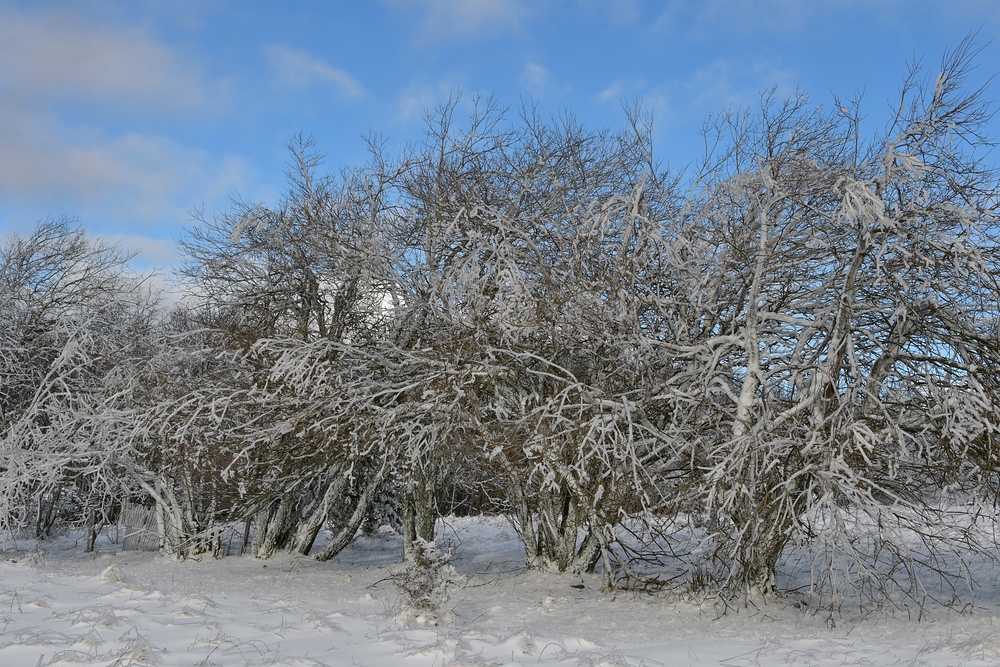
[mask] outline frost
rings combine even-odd
[[[913,72],[884,134],[862,137],[859,105],[838,101],[827,114],[801,94],[783,100],[765,94],[759,108],[721,113],[706,126],[714,153],[692,174],[666,172],[652,162],[652,130],[636,110],[621,133],[590,131],[572,119],[508,118],[495,102],[478,99],[463,122],[456,100],[429,114],[426,140],[394,156],[373,137],[370,164],[324,176],[311,140],[292,140],[286,191],[272,204],[242,202],[197,224],[182,245],[190,302],[165,313],[118,253],[61,222],[45,222],[30,236],[4,239],[0,269],[0,527],[14,535],[44,538],[70,528],[85,529],[84,549],[94,551],[101,531],[117,521],[125,548],[161,550],[180,558],[248,554],[264,560],[287,554],[330,560],[361,535],[401,535],[404,562],[413,563],[440,537],[442,514],[503,514],[519,538],[528,567],[580,576],[599,573],[603,584],[654,590],[679,580],[727,605],[781,593],[789,550],[810,547],[809,597],[833,608],[848,598],[879,605],[901,592],[921,608],[928,576],[960,591],[969,559],[997,557],[996,543],[973,529],[1000,488],[995,440],[1000,429],[998,318],[997,176],[976,153],[984,110],[978,93],[963,89],[970,67],[967,43],[949,56],[934,83]],[[678,555],[674,538],[694,532],[697,546]],[[877,529],[858,537],[859,522]]]

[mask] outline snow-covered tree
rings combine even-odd
[[[147,355],[156,312],[155,303],[142,279],[128,271],[127,258],[117,248],[89,239],[66,219],[42,221],[30,236],[11,236],[0,251],[0,443],[0,521],[6,529],[19,529],[31,522],[37,535],[45,536],[58,521],[81,523],[89,514],[91,522],[111,511],[121,488],[120,470],[115,469],[107,452],[105,433],[115,426],[108,410],[121,405],[133,368]]]
[[[229,350],[243,369],[222,386],[192,387],[190,395],[177,397],[180,405],[192,407],[184,428],[172,431],[198,438],[197,415],[240,413],[252,406],[254,427],[228,431],[216,446],[233,455],[220,469],[242,488],[242,507],[252,514],[255,527],[253,551],[263,558],[284,547],[306,553],[335,509],[358,499],[357,491],[369,483],[358,479],[370,469],[347,456],[339,432],[312,428],[313,421],[322,421],[323,409],[316,410],[313,400],[320,388],[288,386],[281,378],[292,372],[285,366],[298,353],[307,359],[316,345],[345,343],[361,345],[383,327],[384,303],[391,295],[391,285],[384,284],[383,254],[370,230],[382,205],[376,185],[360,174],[345,173],[340,180],[317,173],[323,157],[315,153],[310,140],[300,138],[292,142],[287,194],[275,205],[237,203],[229,213],[211,220],[202,220],[183,244],[187,259],[185,274],[196,303],[195,321],[217,333],[216,343]],[[380,482],[384,476],[372,472],[372,480]]]
[[[993,546],[976,540],[975,511],[956,518],[948,512],[949,503],[995,499],[998,413],[993,369],[1000,360],[997,339],[997,177],[982,161],[980,129],[986,110],[980,92],[965,89],[971,55],[967,42],[946,58],[937,77],[924,81],[915,67],[903,90],[903,103],[882,137],[864,141],[857,104],[844,103],[833,113],[821,112],[800,95],[784,102],[766,96],[759,112],[721,116],[719,150],[707,166],[684,233],[699,256],[689,265],[687,283],[694,286],[684,307],[696,316],[698,335],[674,351],[692,364],[683,390],[703,398],[702,438],[692,443],[693,490],[710,510],[714,572],[732,591],[774,592],[780,558],[791,544],[814,544],[820,553],[817,584],[827,592],[849,582],[879,597],[891,583],[919,597],[921,562],[906,540],[921,540],[930,553],[962,555]],[[878,526],[868,536],[858,535],[859,525]]]
[[[659,365],[651,362],[648,337],[659,308],[658,294],[663,245],[658,213],[668,208],[672,183],[651,161],[649,136],[636,113],[633,127],[619,134],[588,131],[568,115],[544,122],[529,108],[516,123],[506,121],[497,107],[476,99],[469,122],[459,128],[455,122],[456,100],[434,112],[425,144],[405,153],[390,221],[400,263],[401,306],[395,310],[398,352],[420,362],[426,371],[421,397],[432,396],[435,440],[408,451],[408,496],[403,508],[414,513],[413,538],[432,539],[435,494],[459,461],[479,469],[485,485],[506,490],[504,502],[523,536],[531,566],[588,571],[607,548],[621,510],[643,507],[643,496],[653,488],[646,468],[670,459],[644,403]],[[580,530],[589,535],[578,552],[577,541]],[[498,472],[506,478],[498,484],[488,482]]]
[[[816,591],[834,596],[849,584],[876,598],[893,587],[921,596],[919,550],[942,562],[996,549],[981,526],[998,490],[998,318],[997,173],[983,160],[983,92],[966,88],[974,51],[966,41],[929,80],[914,66],[898,109],[882,132],[867,132],[860,99],[817,109],[802,93],[785,100],[767,93],[758,109],[724,112],[708,125],[709,151],[703,166],[687,178],[666,173],[653,159],[650,127],[637,109],[623,132],[588,131],[567,113],[545,121],[530,107],[513,119],[492,100],[457,98],[430,113],[425,140],[392,156],[375,136],[368,165],[326,177],[310,140],[292,141],[287,193],[272,205],[238,202],[221,217],[200,220],[183,245],[191,304],[151,334],[152,306],[113,252],[54,222],[4,250],[1,319],[4,516],[9,525],[47,524],[55,492],[142,495],[157,508],[164,547],[179,553],[215,548],[212,536],[224,522],[254,525],[253,554],[266,558],[282,548],[309,554],[324,527],[334,535],[315,555],[329,559],[349,542],[387,492],[404,534],[405,557],[431,541],[449,489],[490,494],[489,506],[508,513],[524,542],[529,566],[580,573],[601,565],[609,580],[631,552],[622,528],[675,526],[689,518],[709,546],[692,566],[730,594],[775,593],[790,546],[813,549]],[[934,565],[950,582],[958,572]]]

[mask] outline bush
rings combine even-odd
[[[448,600],[451,590],[465,582],[450,563],[452,554],[451,550],[443,551],[434,543],[419,538],[414,542],[413,560],[390,576],[402,594],[401,607],[404,612],[412,613],[417,619],[432,625],[437,623],[436,617],[442,605]]]

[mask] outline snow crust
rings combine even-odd
[[[465,579],[432,621],[401,608],[402,595],[391,579],[402,553],[402,539],[390,533],[358,538],[334,560],[322,563],[308,557],[281,555],[266,561],[241,556],[180,560],[155,554],[121,551],[114,530],[104,533],[95,554],[84,554],[79,536],[71,535],[42,543],[6,538],[0,570],[0,665],[150,665],[154,666],[275,665],[310,667],[345,665],[509,666],[530,665],[618,666],[629,665],[926,665],[933,667],[1000,664],[1000,593],[995,570],[976,572],[986,596],[964,610],[929,609],[920,622],[904,609],[844,612],[834,620],[781,601],[761,601],[721,611],[717,605],[685,596],[601,591],[600,577],[570,577],[525,570],[522,547],[508,523],[498,518],[448,519],[439,534],[454,550],[453,565]]]

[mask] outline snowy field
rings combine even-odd
[[[968,666],[1000,664],[1000,591],[996,571],[978,572],[981,593],[974,606],[960,611],[937,608],[919,623],[907,609],[854,616],[846,609],[832,628],[825,617],[801,611],[792,604],[773,602],[721,612],[710,602],[700,604],[677,596],[601,592],[599,579],[549,575],[524,570],[521,546],[510,527],[499,519],[449,519],[442,535],[455,546],[454,566],[465,578],[435,620],[402,611],[400,590],[388,576],[399,567],[401,540],[393,535],[360,538],[330,563],[285,555],[266,562],[242,556],[182,561],[149,553],[121,552],[112,530],[99,544],[99,554],[83,554],[82,545],[70,536],[40,544],[6,539],[0,569],[0,666],[9,667],[48,665],[150,666],[273,665],[308,667],[351,665],[582,665],[586,666],[663,665],[887,665]]]

